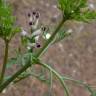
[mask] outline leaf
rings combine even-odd
[[[67,15],[65,17],[70,14],[71,14],[72,11],[79,11],[81,7],[82,8],[86,6],[86,4],[87,0],[58,0],[59,6],[59,7],[62,11],[64,15]]]
[[[12,76],[5,76],[4,78],[5,82],[7,80]]]
[[[2,4],[2,0],[0,0],[0,4]]]
[[[95,89],[91,95],[92,96],[96,96],[96,91]]]
[[[73,18],[78,21],[88,22],[94,19],[96,19],[96,12],[88,11],[86,11],[82,13],[81,14],[77,13],[72,14],[71,17],[72,18]]]
[[[17,63],[17,58],[12,58],[9,60],[8,61],[6,68],[11,68],[12,66],[13,65]]]
[[[56,37],[53,43],[56,43],[62,40],[66,37],[70,36],[72,34],[64,30],[60,30],[60,32],[58,32]]]
[[[28,57],[24,57],[27,55],[17,54],[18,55],[14,58],[10,58],[8,61],[6,68],[10,68],[14,65],[24,66],[26,63],[27,59],[26,58]]]
[[[21,32],[21,28],[17,27],[13,27],[11,30],[10,39],[13,37],[14,37],[15,34]]]
[[[53,81],[53,75],[51,71],[50,72],[50,79],[49,77],[50,82],[49,87],[48,96],[51,96],[52,94]]]
[[[75,20],[79,21],[88,22],[91,20],[96,19],[96,12],[88,9],[88,5],[87,0],[58,0],[60,10],[64,13],[63,14],[64,18],[68,20]],[[82,12],[83,9],[84,12]]]
[[[8,38],[6,39],[11,39],[12,38],[14,34],[12,33],[17,33],[19,30],[19,28],[16,28],[14,24],[15,24],[15,21],[17,19],[13,16],[13,12],[12,9],[9,4],[4,4],[6,3],[2,0],[0,2],[0,37],[2,38],[3,36],[4,39]]]

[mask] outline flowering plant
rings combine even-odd
[[[59,79],[61,83],[64,88],[65,96],[70,96],[69,93],[69,91],[65,82],[65,80],[68,80],[76,83],[85,87],[91,94],[91,96],[96,96],[96,92],[93,90],[91,86],[81,81],[73,79],[74,78],[66,77],[65,75],[63,76],[61,75],[56,71],[49,65],[41,61],[40,56],[45,52],[48,47],[57,42],[63,39],[71,34],[72,30],[66,31],[64,27],[64,31],[60,31],[64,24],[66,22],[69,20],[73,20],[80,21],[88,23],[90,21],[94,19],[96,19],[96,12],[93,5],[88,5],[87,0],[58,0],[58,8],[61,10],[62,14],[62,19],[55,30],[51,34],[49,28],[43,25],[40,25],[39,27],[39,21],[40,13],[36,11],[31,12],[33,13],[28,13],[29,23],[30,28],[29,32],[27,32],[22,28],[20,28],[14,24],[15,17],[12,15],[12,11],[10,5],[5,2],[4,0],[0,0],[0,37],[4,40],[5,46],[5,52],[2,70],[0,76],[0,92],[3,92],[6,87],[11,83],[12,84],[14,84],[25,78],[30,76],[34,76],[40,80],[43,81],[51,83],[53,74],[54,75]],[[12,39],[15,35],[16,33],[21,34],[21,41],[23,46],[24,46],[26,50],[22,55],[21,48],[19,48],[17,56],[8,60],[8,56],[9,44]],[[40,75],[35,74],[35,73],[32,69],[34,65],[36,65],[37,64],[41,66],[50,71],[50,80],[45,78],[42,74],[42,76]],[[12,64],[19,64],[20,68],[17,72],[7,78],[6,79],[5,72],[7,68],[12,66]],[[42,47],[40,40],[41,38],[45,40],[44,44]],[[37,51],[34,50],[37,49]]]

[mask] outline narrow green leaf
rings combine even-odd
[[[96,96],[96,91],[95,89],[91,95],[92,96]]]
[[[11,58],[8,62],[6,68],[11,68],[12,66],[13,65],[17,63],[17,58]]]
[[[57,43],[58,42],[71,35],[72,34],[64,30],[60,30],[60,33],[59,31],[53,43]]]

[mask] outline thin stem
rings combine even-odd
[[[53,82],[53,74],[51,73],[53,73],[50,69],[50,83],[49,88],[50,86],[49,91],[49,92],[48,96],[51,96],[52,92]]]
[[[6,85],[7,86],[13,81],[22,73],[33,64],[30,65],[30,62],[28,62],[28,63],[15,73],[15,74],[2,84],[0,86],[0,92],[2,92],[5,87],[6,89]],[[66,20],[63,19],[60,23],[56,29],[53,33],[49,40],[45,43],[44,47],[42,48],[41,49],[35,56],[38,58],[40,55],[41,57],[41,55],[45,50],[51,43],[54,39],[57,33],[61,28]]]
[[[84,86],[91,94],[93,92],[90,86],[87,84],[79,80],[76,80],[72,78],[65,76],[61,77],[65,80],[68,80],[78,84]]]
[[[29,62],[25,65],[27,66],[25,66],[21,69],[15,73],[15,74],[2,84],[0,86],[0,92],[2,92],[5,87],[6,89],[6,85],[7,86],[13,81],[23,72],[30,66],[29,64],[31,63]]]
[[[37,61],[37,65],[38,64],[46,68],[54,74],[59,80],[63,86],[65,93],[66,91],[66,96],[69,96],[69,91],[64,81],[64,80],[61,75],[52,68],[47,64],[40,62]]]
[[[6,68],[6,66],[8,58],[8,52],[9,42],[7,41],[5,41],[5,50],[3,62],[3,66],[0,79],[0,85],[3,81]]]
[[[40,57],[46,50],[53,41],[54,40],[56,35],[63,25],[66,20],[67,19],[63,19],[60,23],[58,27],[56,29],[52,35],[49,39],[41,49],[36,55],[36,57]]]

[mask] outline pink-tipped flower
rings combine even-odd
[[[33,11],[32,14],[35,15],[36,15],[36,11]]]
[[[36,47],[39,48],[42,46],[38,43],[36,43]]]
[[[28,13],[28,17],[31,17],[31,15],[32,14]]]
[[[32,30],[36,30],[38,28],[39,20],[40,15],[39,12],[35,11],[33,11],[32,16],[30,14],[28,15],[29,19],[29,24],[32,28]]]
[[[41,28],[44,33],[45,30],[46,32],[48,28],[47,28],[43,26]]]
[[[34,30],[36,30],[38,26],[39,23],[39,19],[37,19],[34,23],[33,21],[32,28]]]
[[[36,18],[37,19],[40,17],[40,13],[38,12],[37,11]]]
[[[29,18],[29,22],[32,22],[33,21],[33,17],[31,15]]]

